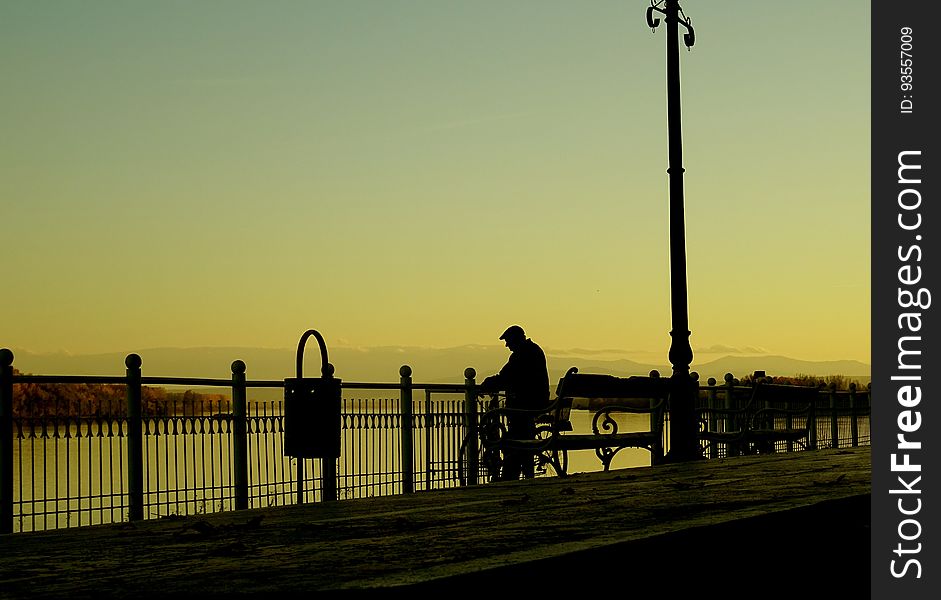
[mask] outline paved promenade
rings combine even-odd
[[[802,598],[869,596],[869,500],[872,488],[869,447],[716,460],[476,486],[395,496],[274,508],[0,536],[0,598],[134,597],[235,595],[310,596],[312,592],[373,592],[382,595],[446,591],[449,597],[490,596],[498,585],[529,585],[531,590],[553,597],[562,591],[586,595],[620,592],[625,598],[646,589],[660,598],[673,598],[680,592],[719,598]]]

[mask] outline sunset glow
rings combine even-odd
[[[545,348],[617,349],[629,353],[667,354],[670,327],[664,31],[652,34],[644,20],[645,0],[471,2],[383,1],[206,1],[196,2],[4,2],[0,8],[0,69],[4,80],[0,169],[0,225],[6,269],[0,303],[0,347],[46,352],[127,352],[159,346],[292,346],[304,329],[317,328],[333,346],[496,344],[506,325],[519,322]],[[870,46],[868,5],[850,1],[768,3],[688,0],[683,8],[696,26],[696,46],[681,53],[689,314],[694,363],[710,350],[765,352],[809,360],[870,360]]]

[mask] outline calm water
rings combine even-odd
[[[14,440],[14,531],[26,531],[122,521],[126,519],[126,476],[127,446],[125,438],[89,430],[85,425],[79,438],[73,425],[71,438],[65,438],[63,428],[40,437]],[[158,429],[159,435],[144,436],[145,516],[150,517],[233,510],[232,444],[228,433],[200,426],[178,430]],[[392,416],[359,415],[369,421],[362,427],[343,430],[339,477],[341,499],[401,493],[401,435]],[[250,435],[248,446],[250,507],[294,504],[295,459],[283,455],[280,431],[263,427]],[[452,420],[414,429],[414,468],[416,490],[458,486],[457,452],[460,442],[457,414]],[[601,471],[601,463],[592,449],[568,452],[568,473]],[[612,469],[650,466],[650,453],[644,449],[628,448],[620,451],[611,463]],[[308,501],[319,501],[319,461],[307,460],[306,466]],[[647,430],[649,418],[643,415],[618,415],[619,431]],[[570,415],[575,432],[591,432],[591,412],[573,409]],[[821,447],[829,447],[830,432],[828,419],[819,424]],[[859,423],[859,434],[863,444],[869,444],[868,418]],[[840,419],[840,439],[849,440],[850,422]]]
[[[126,520],[127,464],[127,443],[125,438],[108,434],[108,426],[82,425],[80,437],[77,425],[72,425],[67,439],[64,426],[31,435],[14,441],[14,498],[15,530],[24,531],[114,522]],[[176,429],[150,424],[148,429],[158,435],[144,435],[144,466],[145,516],[152,517],[231,510],[234,480],[231,466],[233,450],[230,435],[202,422]],[[340,498],[401,493],[401,438],[399,430],[386,421],[388,414],[372,424],[343,431],[339,474]],[[294,484],[297,459],[283,455],[281,432],[264,427],[249,436],[248,453],[251,506],[266,506],[295,503]],[[414,430],[415,486],[417,490],[458,485],[458,453],[460,434],[452,421]],[[569,473],[599,471],[602,465],[592,450],[569,453]],[[627,448],[617,455],[611,468],[646,466],[651,463],[648,451]],[[574,410],[571,415],[575,431],[590,431],[591,420],[589,412]],[[305,462],[306,477],[320,478],[319,460]],[[310,501],[319,500],[312,480],[304,486],[312,494]],[[637,419],[636,428],[643,428],[645,417],[625,416]],[[620,427],[636,426],[626,420]],[[114,434],[119,430],[116,421],[111,429]]]

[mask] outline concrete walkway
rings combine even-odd
[[[834,592],[848,598],[869,590],[869,500],[872,488],[869,447],[714,460],[474,486],[396,496],[233,512],[0,536],[0,598],[150,597],[184,595],[308,595],[312,592],[371,591],[386,594],[441,590],[465,596],[490,595],[499,584],[555,596],[566,591],[580,595],[618,591],[626,596],[643,591],[672,599],[679,592],[726,598],[823,597]]]

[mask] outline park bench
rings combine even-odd
[[[814,449],[816,445],[816,403],[819,393],[816,387],[775,384],[759,381],[753,387],[749,397],[742,407],[725,407],[703,406],[699,408],[699,440],[704,452],[714,457],[724,453],[719,448],[724,448],[726,455],[769,453],[780,449],[793,450],[796,445],[806,449]]]
[[[661,379],[655,371],[649,376],[618,377],[602,374],[581,374],[576,367],[571,367],[560,380],[556,390],[556,395],[548,407],[541,410],[530,410],[501,407],[489,410],[481,416],[478,432],[484,456],[496,457],[507,448],[532,452],[541,465],[550,467],[560,476],[567,475],[568,451],[594,449],[605,471],[609,470],[612,460],[619,451],[626,448],[643,448],[650,451],[652,465],[663,459],[663,428],[669,393],[669,379]],[[537,438],[532,440],[514,440],[506,437],[506,419],[513,414],[533,417],[537,426]],[[574,432],[569,417],[575,399],[587,399],[593,409],[591,433]],[[623,431],[616,418],[619,414],[645,415],[647,427],[639,431]]]

